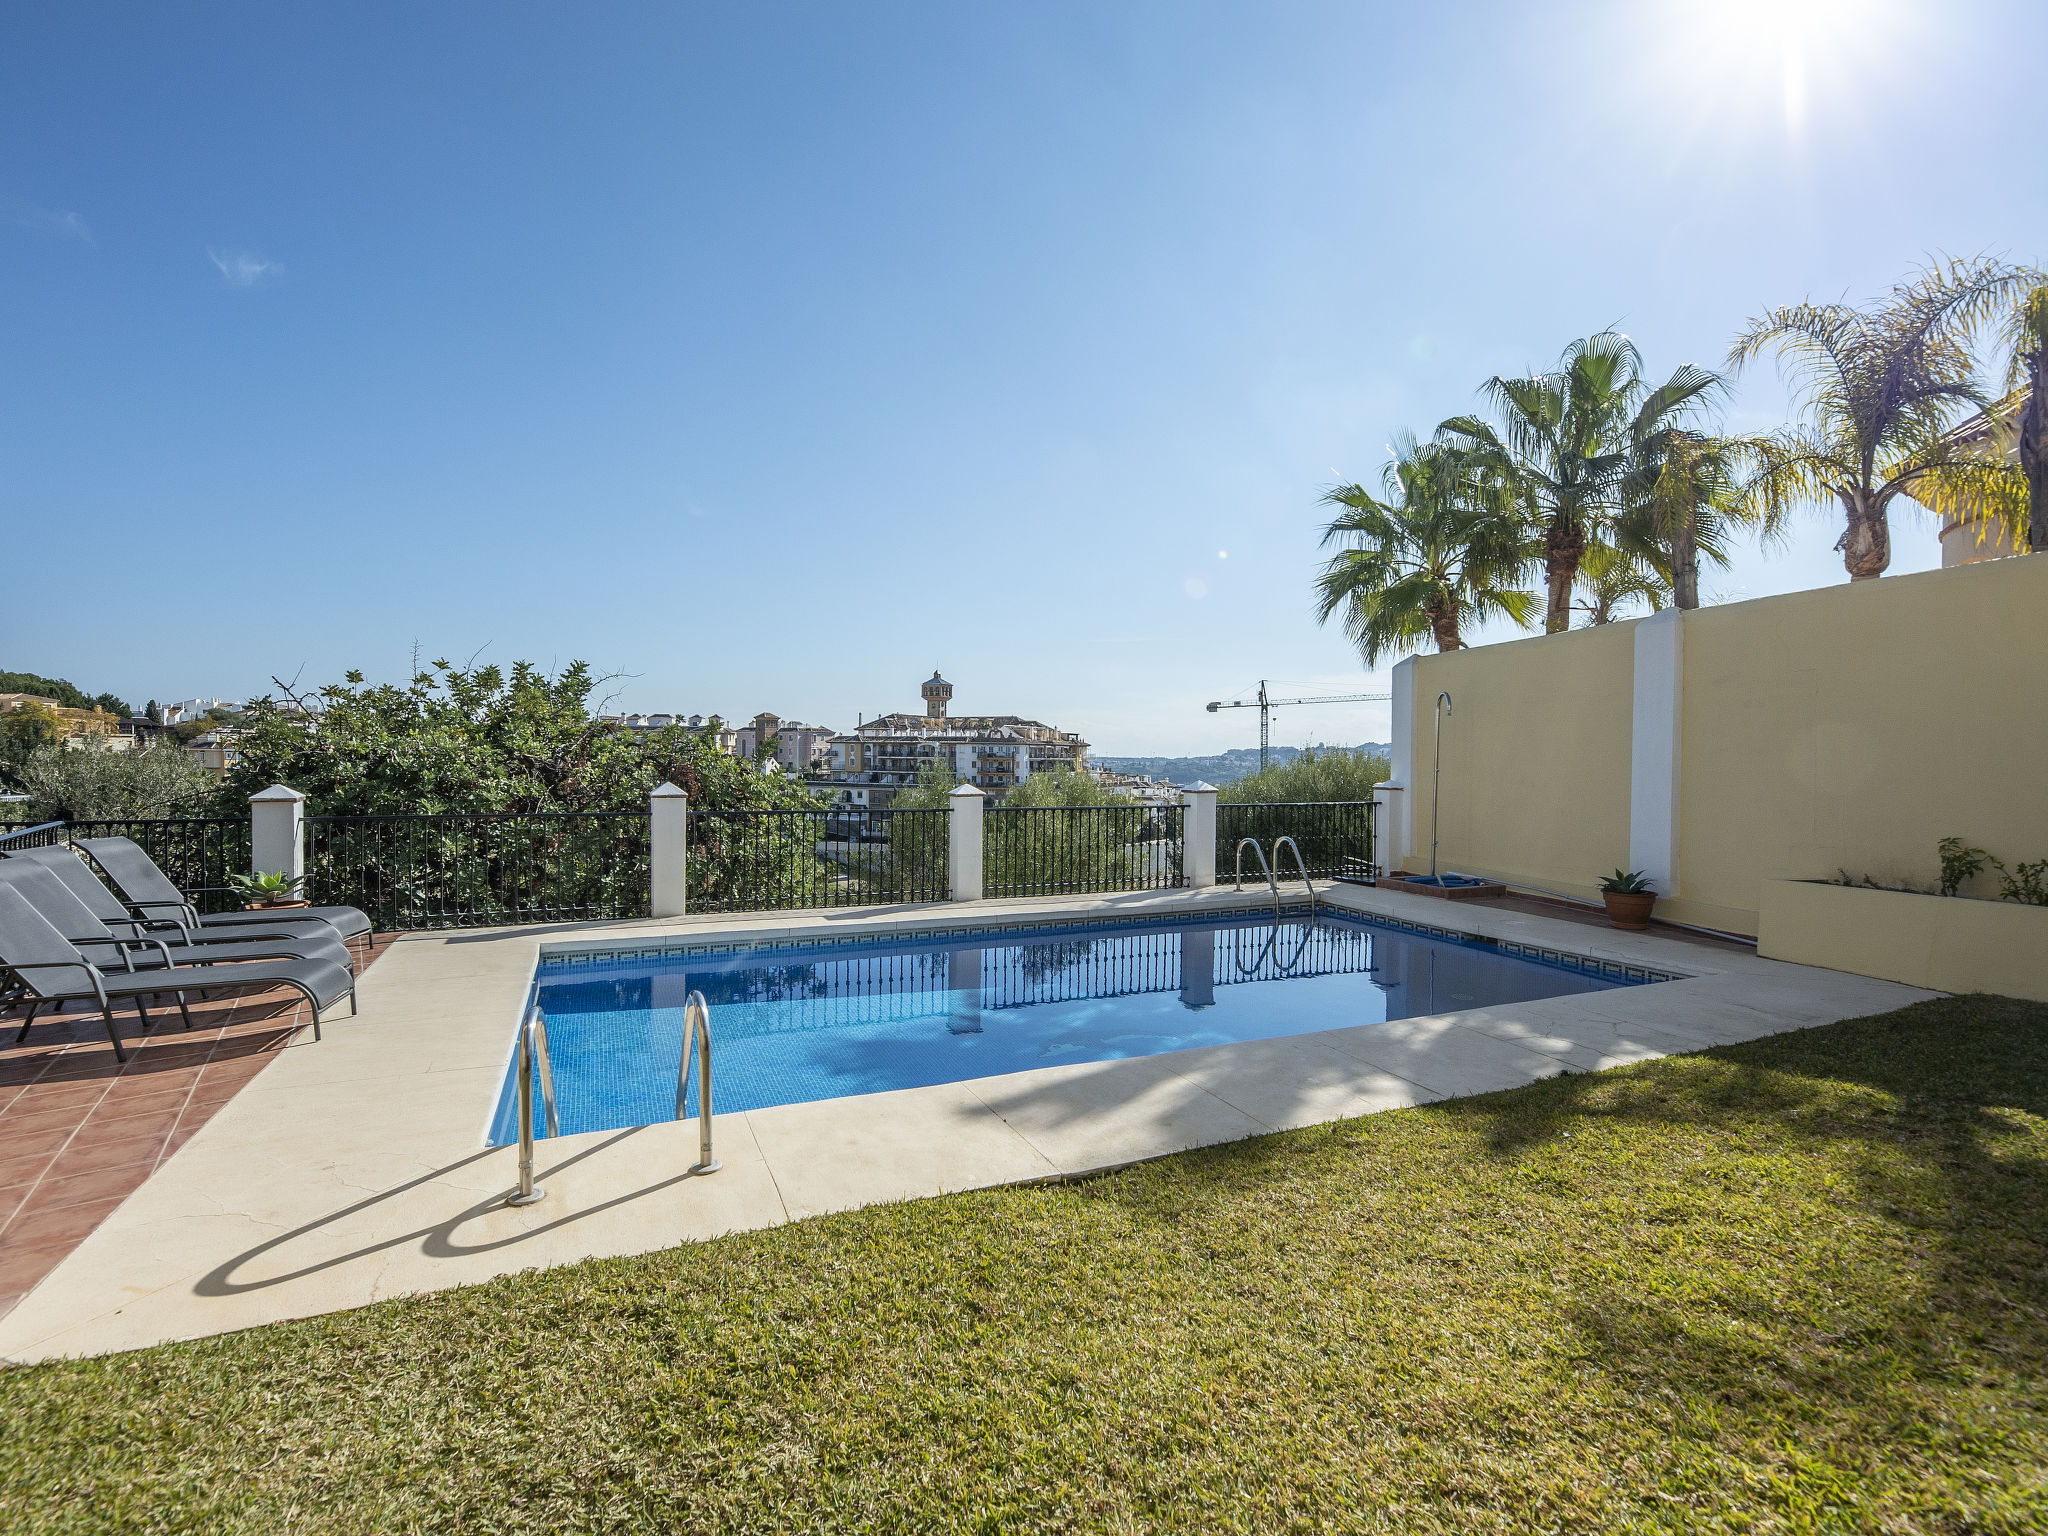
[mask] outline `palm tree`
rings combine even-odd
[[[1571,343],[1554,371],[1522,379],[1492,378],[1483,389],[1502,419],[1499,429],[1476,415],[1454,418],[1439,428],[1439,439],[1475,456],[1521,491],[1538,523],[1548,591],[1546,633],[1569,628],[1573,587],[1586,547],[1621,508],[1629,474],[1696,407],[1723,387],[1719,376],[1685,364],[1654,390],[1644,386],[1640,353],[1628,336],[1609,330]]]
[[[1977,385],[1971,343],[1977,329],[2023,292],[2029,273],[1989,258],[1931,264],[1867,308],[1809,302],[1770,310],[1752,322],[1731,348],[1730,368],[1738,372],[1768,350],[1802,376],[1804,423],[1758,439],[1764,463],[1750,493],[1773,516],[1788,503],[1839,501],[1847,517],[1838,545],[1852,580],[1879,577],[1890,563],[1889,504],[1902,493],[1942,514],[1968,507],[2015,518],[2016,472],[1997,460],[1975,455],[1947,435],[1959,411],[1990,407]]]
[[[1768,538],[1781,534],[1783,518],[1746,492],[1765,450],[1754,439],[1709,435],[1673,428],[1642,454],[1630,475],[1625,509],[1611,521],[1610,535],[1616,547],[1638,563],[1652,568],[1668,580],[1674,605],[1685,610],[1699,607],[1698,578],[1702,556],[1725,569],[1731,533],[1738,527],[1755,529]]]
[[[1383,654],[1414,650],[1427,638],[1442,652],[1464,648],[1462,625],[1501,615],[1527,625],[1537,599],[1518,585],[1531,554],[1511,487],[1462,455],[1439,444],[1418,445],[1411,434],[1402,433],[1383,475],[1384,500],[1355,484],[1332,488],[1322,500],[1345,509],[1326,527],[1323,542],[1347,545],[1327,562],[1317,582],[1319,621],[1343,609],[1345,630],[1370,668]]]
[[[1573,606],[1588,615],[1588,624],[1596,626],[1612,623],[1621,607],[1640,598],[1653,612],[1665,606],[1672,598],[1672,586],[1655,565],[1631,556],[1611,543],[1588,544],[1577,574],[1578,587],[1584,598]]]
[[[2027,275],[2033,284],[2011,311],[2004,330],[2011,358],[2006,381],[2010,400],[2024,399],[2017,412],[2019,465],[2027,483],[2026,547],[2033,552],[2048,552],[2048,275],[2037,271]]]

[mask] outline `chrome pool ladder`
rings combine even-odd
[[[699,1094],[699,1161],[688,1170],[693,1175],[717,1172],[722,1165],[713,1155],[713,1055],[708,1003],[700,990],[692,990],[687,997],[684,1012],[684,1040],[675,1093],[674,1119],[685,1119],[687,1091],[693,1044],[698,1068]]]
[[[1280,864],[1282,847],[1292,851],[1309,897],[1310,921],[1314,921],[1317,911],[1317,896],[1302,854],[1295,840],[1288,834],[1275,839],[1273,863],[1269,864],[1258,839],[1247,837],[1239,840],[1236,851],[1235,888],[1241,892],[1244,874],[1242,864],[1244,848],[1250,847],[1267,879],[1273,899],[1276,923],[1281,913],[1281,899],[1274,867]]]
[[[552,1139],[560,1134],[544,1011],[536,1001],[523,1021],[517,1043],[516,1066],[518,1121],[518,1189],[506,1202],[514,1207],[532,1204],[542,1199],[546,1191],[534,1184],[534,1074],[538,1064],[547,1135]]]
[[[1300,874],[1309,896],[1310,922],[1314,922],[1317,909],[1317,897],[1301,851],[1291,835],[1283,835],[1275,841],[1274,862],[1276,866],[1281,865],[1281,850],[1283,845],[1293,851]]]
[[[1242,865],[1243,853],[1247,845],[1251,848],[1268,882],[1273,899],[1275,919],[1277,924],[1280,913],[1280,897],[1275,877],[1259,842],[1253,838],[1247,837],[1240,839],[1237,845],[1234,884],[1237,891],[1242,892],[1243,869]]]

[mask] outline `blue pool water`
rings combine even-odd
[[[1605,989],[1648,979],[1327,914],[1315,922],[1250,919],[1139,927],[1128,925],[996,931],[953,940],[906,937],[821,947],[546,961],[538,977],[538,999],[545,1012],[563,1134],[657,1123],[672,1118],[687,992],[701,989],[712,1008],[717,1111],[724,1112],[971,1079],[1058,1064],[1131,1057]],[[516,1140],[515,1078],[509,1068],[491,1131],[494,1145]]]

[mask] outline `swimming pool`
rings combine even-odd
[[[1599,990],[1663,978],[1651,973],[1563,955],[1524,953],[1443,932],[1411,930],[1325,911],[1316,921],[1263,917],[1014,929],[717,951],[690,950],[544,960],[535,984],[546,1018],[562,1134],[615,1129],[670,1120],[683,1041],[683,1007],[689,991],[701,989],[710,1005],[715,1048],[715,1108],[725,1112],[972,1079],[1058,1064],[1132,1057]],[[494,1146],[516,1141],[515,1071],[509,1065],[489,1135]]]

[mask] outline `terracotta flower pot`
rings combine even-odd
[[[1611,924],[1620,930],[1642,931],[1647,929],[1652,909],[1657,898],[1655,892],[1618,892],[1609,891],[1601,893]]]
[[[300,898],[299,899],[264,901],[245,903],[244,911],[258,911],[289,908],[304,908],[310,906],[310,900]]]

